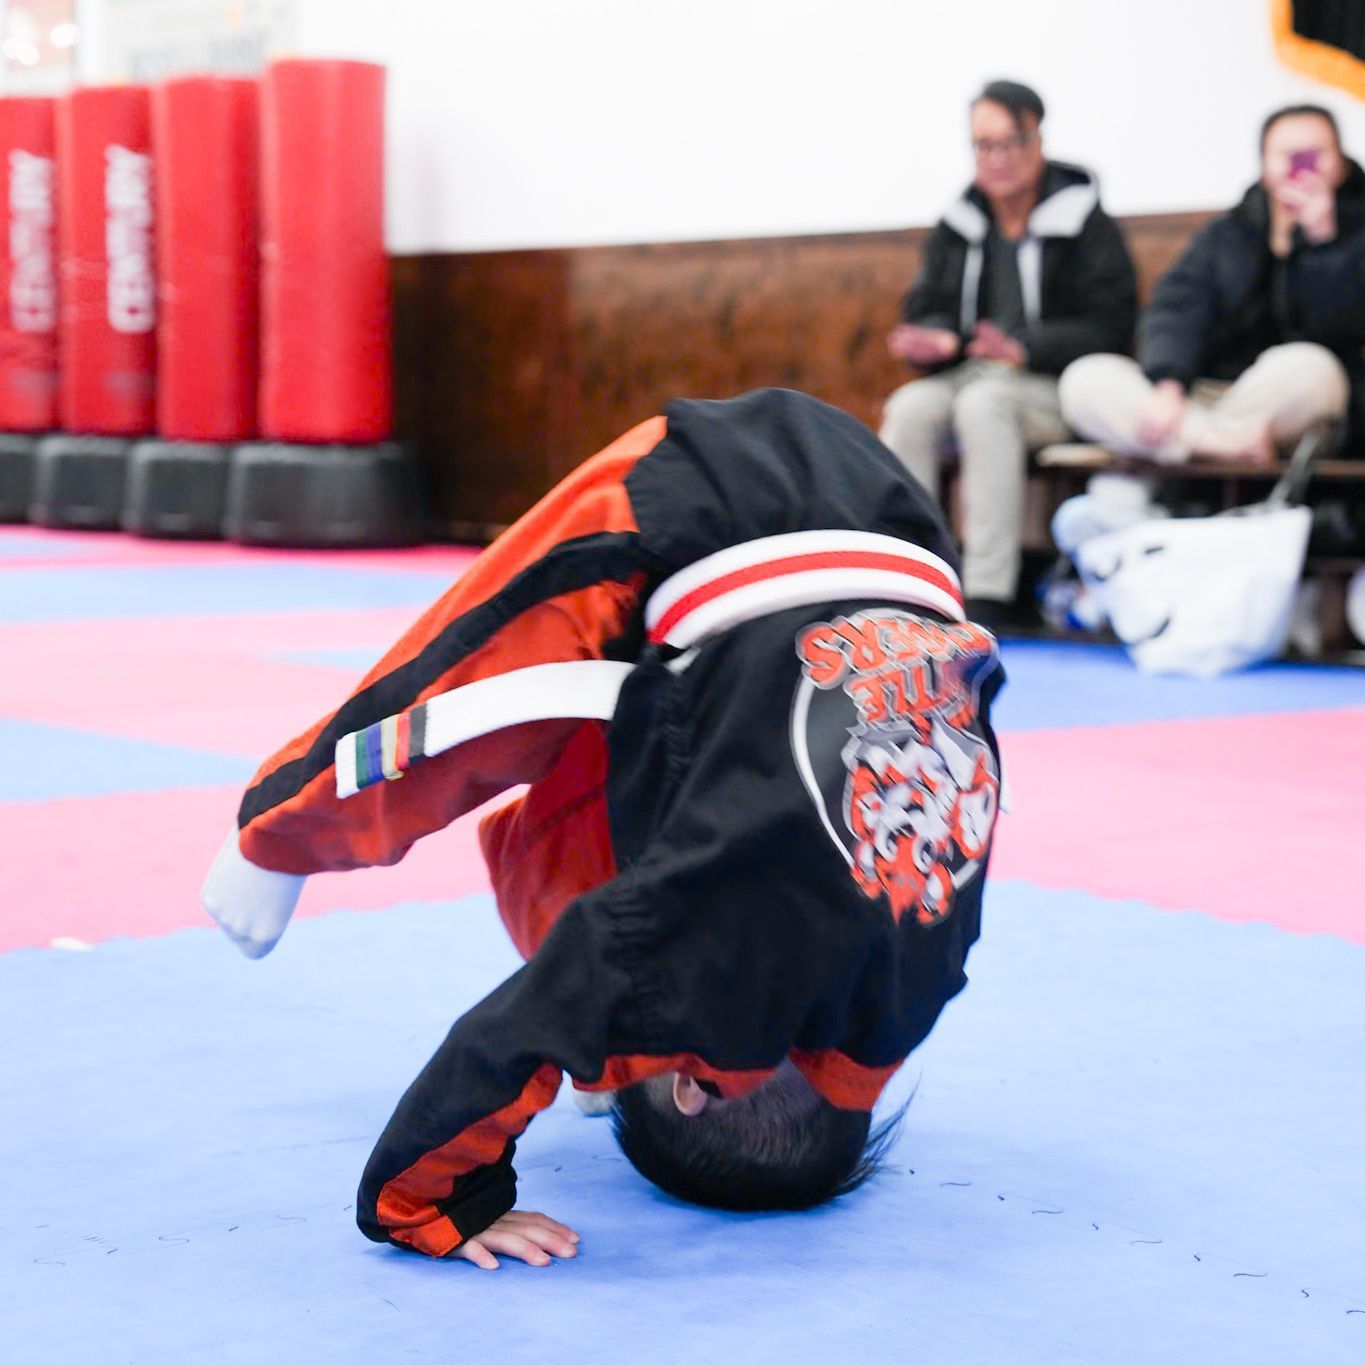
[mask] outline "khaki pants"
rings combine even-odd
[[[974,359],[947,372],[913,381],[896,390],[886,402],[880,438],[933,496],[939,495],[939,461],[955,448],[960,462],[964,592],[967,597],[1009,602],[1014,597],[1018,582],[1028,449],[1070,438],[1061,416],[1056,379]]]
[[[1221,424],[1265,423],[1276,447],[1292,446],[1314,422],[1344,416],[1349,400],[1349,381],[1341,362],[1328,349],[1314,343],[1300,342],[1270,347],[1231,385],[1201,380],[1193,386],[1183,428],[1173,441],[1158,449],[1142,442],[1137,435],[1138,416],[1154,388],[1134,360],[1118,355],[1094,354],[1077,359],[1063,372],[1059,387],[1061,410],[1067,422],[1082,436],[1119,452],[1178,462],[1200,448],[1200,438]]]

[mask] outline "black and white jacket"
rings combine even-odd
[[[1017,252],[1026,323],[1021,340],[1027,353],[1030,371],[1057,376],[1074,359],[1092,352],[1122,352],[1129,348],[1136,314],[1136,283],[1132,261],[1120,230],[1100,205],[1098,181],[1088,170],[1062,162],[1047,162],[1039,198]],[[988,200],[975,185],[953,204],[932,231],[918,277],[903,301],[902,316],[907,323],[953,331],[968,341],[983,313],[986,249],[992,221]]]
[[[1268,347],[1298,340],[1323,344],[1341,359],[1358,388],[1362,373],[1361,349],[1365,344],[1365,171],[1350,161],[1347,176],[1336,195],[1337,235],[1329,241],[1313,245],[1296,232],[1289,255],[1277,262],[1269,249],[1270,207],[1264,188],[1253,184],[1235,208],[1207,223],[1159,282],[1139,326],[1138,357],[1146,376],[1154,382],[1171,378],[1186,386],[1199,377],[1234,381]]]

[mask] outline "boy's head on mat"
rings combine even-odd
[[[615,1092],[613,1118],[618,1145],[637,1171],[667,1193],[690,1202],[735,1210],[800,1209],[819,1205],[857,1187],[875,1172],[896,1126],[896,1119],[872,1131],[869,1113],[838,1109],[814,1090],[791,1062],[785,1060],[765,1083],[740,1098],[724,1099],[712,1084],[672,1071]]]

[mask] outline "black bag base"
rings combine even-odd
[[[130,452],[127,484],[121,519],[123,530],[146,537],[220,539],[227,501],[227,486],[233,447],[221,444],[155,439],[137,442]]]
[[[31,434],[0,432],[0,522],[23,522],[28,520],[32,500],[37,447],[40,437]]]
[[[56,528],[102,530],[118,530],[123,506],[130,441],[115,437],[59,434],[43,437],[37,444],[29,518],[34,523]]]
[[[400,546],[419,542],[424,537],[415,461],[400,444],[389,442],[366,446],[317,445],[267,442],[240,445],[232,456],[223,534],[242,544],[324,548]]]

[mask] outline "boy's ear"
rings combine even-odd
[[[685,1117],[696,1117],[704,1111],[710,1100],[708,1094],[700,1088],[694,1079],[679,1072],[674,1074],[672,1086],[672,1096],[674,1105]]]

